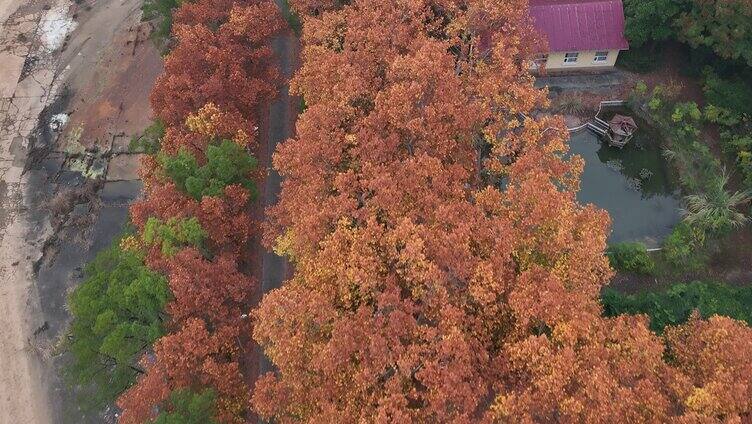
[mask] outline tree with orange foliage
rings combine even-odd
[[[675,418],[690,419],[685,413],[683,367],[664,360],[665,341],[650,332],[643,317],[602,318],[598,295],[612,274],[604,254],[609,221],[607,213],[575,202],[583,162],[566,158],[568,134],[560,118],[530,118],[547,104],[546,93],[535,89],[527,68],[536,46],[523,0],[409,1],[355,0],[345,5],[326,3],[327,13],[320,14],[317,0],[295,2],[304,15],[303,65],[291,84],[309,106],[297,123],[297,137],[280,146],[273,163],[285,178],[279,204],[272,209],[266,239],[296,263],[295,275],[281,288],[266,295],[256,312],[253,334],[279,372],[266,374],[255,387],[253,406],[263,418],[283,422],[491,422],[664,422]],[[734,345],[739,354],[738,370],[750,363],[752,348],[742,343]],[[734,339],[750,331],[741,325],[727,330]],[[733,365],[732,358],[721,357],[721,368]]]
[[[743,322],[724,317],[714,316],[705,321],[695,314],[686,324],[676,327],[670,327],[666,329],[667,353],[670,363],[676,367],[682,375],[678,391],[687,414],[682,418],[682,422],[709,422],[715,420],[726,422],[746,422],[752,418],[752,360],[750,356],[752,349],[752,330]]]
[[[279,377],[268,375],[257,386],[254,404],[261,415],[283,420],[295,411],[306,411],[301,420],[331,420],[340,417],[402,421],[468,421],[477,415],[492,389],[500,346],[517,335],[546,326],[546,319],[594,319],[601,313],[595,300],[603,279],[609,272],[601,251],[605,248],[604,214],[575,204],[572,190],[579,163],[563,161],[564,137],[560,121],[519,122],[517,113],[544,103],[544,95],[534,89],[524,67],[524,47],[505,45],[490,53],[477,47],[482,34],[513,19],[496,9],[483,13],[477,1],[464,8],[449,2],[355,2],[335,13],[305,19],[305,64],[292,84],[307,100],[308,109],[298,123],[298,137],[282,146],[274,163],[286,178],[280,202],[272,212],[279,236],[297,262],[296,276],[281,289],[267,296],[256,314],[254,335],[280,370]],[[487,176],[483,175],[486,145],[518,158],[506,162],[507,191],[489,186]],[[534,290],[539,278],[545,278],[553,296],[545,307],[530,308],[541,299]],[[486,86],[516,83],[521,88],[506,96],[485,92]],[[564,304],[584,301],[586,305],[566,316]],[[492,72],[506,68],[516,71],[494,80]],[[534,38],[519,34],[509,37],[521,41]],[[461,14],[454,25],[445,18]],[[550,165],[543,169],[531,166],[533,162]],[[505,64],[512,57],[517,68]]]

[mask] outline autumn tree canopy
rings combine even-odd
[[[252,403],[262,417],[280,422],[476,422],[643,422],[733,420],[751,413],[745,402],[726,402],[727,387],[748,394],[744,381],[752,348],[734,340],[752,335],[746,325],[719,320],[697,321],[676,329],[678,334],[703,332],[708,336],[662,338],[649,331],[645,317],[602,318],[598,295],[612,274],[604,254],[609,223],[607,213],[575,202],[582,162],[566,156],[568,135],[560,118],[534,117],[547,102],[545,93],[534,88],[527,67],[536,45],[523,0],[419,0],[415,1],[355,0],[346,4],[303,0],[293,3],[304,17],[303,62],[291,85],[308,107],[298,120],[296,137],[280,145],[273,164],[285,178],[279,204],[272,208],[266,239],[295,263],[295,274],[283,287],[266,295],[255,315],[254,337],[280,371],[257,382]],[[679,361],[670,360],[670,351],[691,342],[712,352],[716,343],[733,348],[737,355],[721,355],[702,378],[693,377],[699,362],[710,356],[688,355]],[[704,405],[725,405],[727,409],[691,407],[699,395]],[[710,337],[726,333],[728,341]],[[741,370],[735,374],[719,372],[725,369]]]

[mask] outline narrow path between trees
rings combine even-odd
[[[298,103],[295,97],[290,96],[288,82],[295,70],[297,63],[297,54],[299,50],[299,42],[291,30],[287,30],[272,41],[272,47],[277,58],[282,79],[285,83],[280,89],[279,95],[272,103],[270,109],[268,132],[262,143],[266,143],[265,156],[261,161],[268,166],[268,173],[265,183],[263,201],[263,207],[266,208],[277,203],[281,184],[281,177],[272,167],[271,158],[275,151],[277,145],[294,135],[294,125],[298,112]],[[288,264],[286,260],[270,251],[265,251],[262,260],[262,295],[281,286],[287,274]],[[266,357],[262,354],[260,358],[259,376],[274,369]],[[275,0],[284,17],[289,11],[285,0]]]

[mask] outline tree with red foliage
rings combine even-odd
[[[194,113],[208,103],[212,103],[226,113],[240,115],[252,126],[256,121],[254,117],[260,105],[275,96],[277,73],[271,62],[272,53],[268,45],[271,35],[282,29],[282,21],[276,6],[269,0],[250,1],[233,4],[229,10],[221,8],[225,1],[204,0],[188,6],[189,12],[177,12],[174,28],[177,45],[165,60],[165,72],[158,78],[151,95],[151,103],[156,115],[170,126],[181,126],[190,113]]]
[[[253,294],[256,284],[251,278],[239,272],[236,260],[231,254],[219,255],[208,261],[196,249],[184,249],[172,258],[169,265],[169,285],[175,300],[167,304],[166,309],[173,325],[178,325],[190,318],[201,318],[213,328],[219,328],[225,325],[237,326]]]
[[[138,383],[119,399],[118,406],[123,410],[119,421],[124,424],[142,423],[154,418],[160,411],[155,407],[167,400],[171,392],[178,389],[201,387],[212,387],[217,394],[217,420],[224,423],[237,423],[244,422],[243,416],[247,406],[248,388],[243,381],[238,362],[240,357],[247,353],[238,348],[233,341],[238,335],[238,329],[228,325],[215,329],[209,327],[202,319],[190,318],[178,330],[162,338],[155,343],[153,359],[144,358],[144,364],[147,372]]]
[[[161,405],[173,391],[184,388],[211,387],[217,394],[217,409],[219,422],[239,422],[244,414],[248,404],[249,389],[245,386],[239,363],[244,354],[248,354],[250,323],[244,316],[256,287],[256,282],[238,271],[236,260],[232,255],[220,255],[210,260],[205,259],[197,250],[190,248],[181,251],[166,261],[169,284],[174,300],[167,304],[166,311],[170,317],[169,327],[177,330],[159,340],[155,345],[153,359],[145,358],[144,363],[147,373],[138,383],[121,398],[119,405],[124,411],[121,421],[125,423],[143,421],[156,415],[155,405]]]

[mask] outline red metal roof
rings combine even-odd
[[[628,43],[624,35],[624,16],[622,0],[530,0],[530,13],[537,29],[548,39],[550,52],[560,52],[590,50],[628,49]]]

